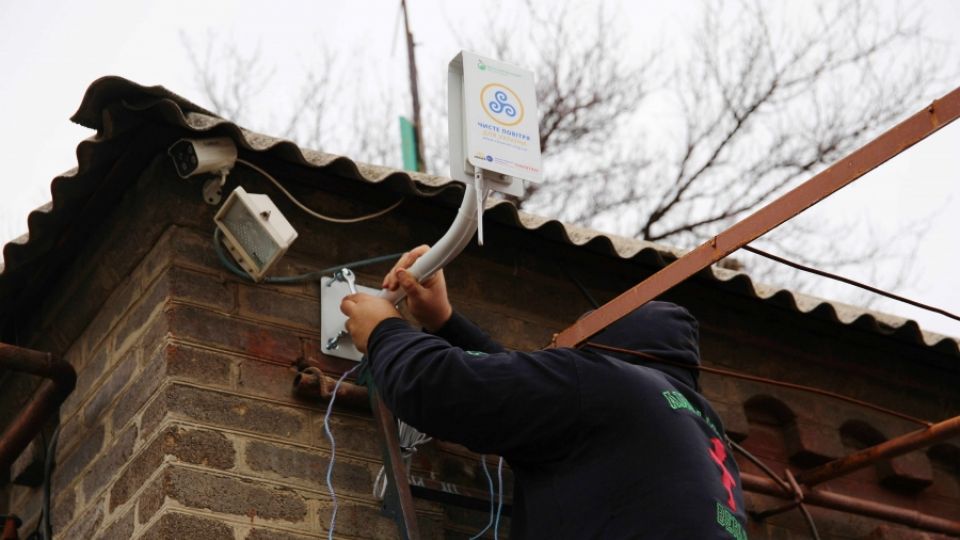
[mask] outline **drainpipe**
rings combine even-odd
[[[76,381],[76,373],[71,365],[52,354],[0,343],[0,368],[35,375],[45,379],[17,417],[10,423],[0,439],[0,471],[7,471],[12,463],[40,431],[44,424],[74,389]]]
[[[294,378],[294,390],[297,396],[309,399],[319,398],[328,402],[333,395],[333,391],[338,379],[327,375],[317,367],[309,366],[299,372]],[[338,389],[336,399],[337,404],[344,403],[352,408],[370,410],[370,403],[367,388],[362,386],[343,381]]]

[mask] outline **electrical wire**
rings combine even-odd
[[[487,480],[489,497],[490,502],[489,519],[485,527],[469,539],[472,540],[477,540],[493,526],[495,517],[495,500],[493,480],[486,462],[486,455],[481,455],[480,460],[481,466]]]
[[[402,256],[404,252],[399,252],[381,256],[364,259],[296,276],[265,277],[262,282],[272,284],[295,284],[318,281],[344,268],[352,269],[398,259]],[[214,230],[214,248],[222,265],[237,276],[249,282],[256,282],[250,276],[236,265],[227,255],[222,246],[222,233],[217,226]]]
[[[382,501],[385,497],[387,483],[385,473],[385,467],[381,466],[373,484],[372,494],[376,498]]]
[[[62,424],[59,424],[52,435],[48,446],[46,452],[44,467],[43,501],[42,504],[42,517],[44,533],[44,540],[49,540],[53,539],[51,513],[52,509],[51,498],[51,491],[52,473],[55,466],[55,458],[58,440]]]
[[[35,527],[32,533],[27,536],[27,540],[37,540],[41,539],[41,530],[43,526],[45,513],[41,505],[41,511]],[[41,438],[42,446],[44,452],[43,457],[44,465],[46,462],[46,458],[49,453],[49,443],[43,430],[41,429],[39,434]],[[46,477],[47,477],[44,466],[44,485],[46,482]]]
[[[500,456],[498,463],[497,472],[498,494],[498,502],[495,519],[494,528],[494,540],[498,540],[499,536],[499,529],[503,506],[503,494],[504,490],[503,481],[503,470],[504,458]]]
[[[785,492],[790,493],[792,492],[791,488],[788,482],[779,477],[773,470],[753,454],[727,436],[725,436],[727,443],[735,450],[739,452],[751,462],[759,468],[779,485]]]
[[[745,244],[741,249],[802,271],[825,277],[895,300],[960,321],[960,316],[940,308],[919,302],[845,277],[822,270],[806,266],[802,264],[767,252]]]
[[[928,427],[932,425],[930,421],[914,417],[873,404],[817,388],[750,375],[729,370],[700,366],[695,369],[707,372],[808,392],[857,405],[916,423]],[[817,269],[811,268],[752,247],[746,244],[742,249],[798,269],[845,283],[952,318],[960,321],[960,316],[935,307],[920,303],[895,294],[860,283],[848,278]],[[629,354],[654,362],[688,368],[693,366],[674,364],[645,353],[611,347],[588,341],[584,346]],[[589,301],[598,308],[596,301],[588,291],[561,264],[561,269],[574,283]]]
[[[400,449],[408,456],[417,451],[417,447],[432,440],[432,437],[419,431],[402,421],[398,420],[398,436],[400,443]]]
[[[332,509],[328,534],[328,540],[332,540],[335,528],[338,509],[338,502],[332,481],[333,471],[335,461],[336,449],[335,439],[329,426],[329,422],[335,400],[340,386],[344,380],[361,366],[361,363],[344,372],[337,381],[331,395],[324,418],[324,430],[330,443],[330,456],[326,476],[326,482],[332,501]]]
[[[401,454],[402,459],[407,472],[409,474],[413,454],[417,451],[418,447],[423,444],[432,440],[432,437],[421,432],[402,421],[397,420],[398,430],[398,437]],[[389,480],[386,476],[385,470],[385,466],[381,465],[373,485],[373,495],[380,500],[383,500]]]
[[[795,495],[794,490],[790,484],[781,478],[768,466],[753,454],[737,443],[728,437],[725,437],[728,444],[738,452],[759,468],[773,480],[788,494]],[[811,532],[813,540],[821,540],[817,528],[812,516],[801,501],[797,501],[797,506],[805,519]]]
[[[800,511],[811,530],[813,540],[821,540],[819,534],[812,516],[806,506],[802,502],[797,505]]]
[[[404,197],[386,208],[373,213],[352,218],[337,218],[321,214],[309,208],[303,204],[290,193],[279,181],[266,171],[258,166],[250,162],[243,159],[237,159],[236,162],[245,166],[259,173],[270,181],[299,208],[312,217],[325,221],[342,224],[349,224],[361,222],[373,219],[381,216],[396,208],[405,201]]]
[[[581,293],[587,300],[591,304],[594,310],[600,308],[600,304],[584,285],[570,272],[566,266],[556,263],[561,269],[568,279],[578,288]]]
[[[610,352],[621,353],[641,358],[646,361],[710,373],[802,391],[846,402],[909,421],[928,427],[934,424],[930,421],[921,419],[868,402],[818,388],[748,374],[732,370],[703,366],[694,366],[665,360],[645,352],[615,347],[595,342],[586,342],[582,346]]]

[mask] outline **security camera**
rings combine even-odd
[[[238,155],[234,142],[229,137],[219,137],[206,139],[181,139],[169,148],[168,153],[174,161],[175,167],[179,176],[185,179],[194,175],[211,172],[225,175],[234,165]]]

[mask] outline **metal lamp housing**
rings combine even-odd
[[[224,242],[231,254],[243,270],[257,282],[261,281],[273,264],[279,260],[297,237],[297,233],[268,196],[263,194],[249,194],[239,185],[230,195],[217,213],[214,219],[224,238]]]

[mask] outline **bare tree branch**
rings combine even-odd
[[[774,7],[760,0],[703,0],[702,20],[688,41],[678,38],[668,53],[628,51],[619,17],[602,3],[586,6],[571,1],[548,4],[527,0],[520,9],[488,9],[487,32],[464,47],[536,69],[540,140],[548,183],[529,187],[517,204],[533,211],[631,236],[689,247],[767,203],[857,147],[927,99],[949,75],[938,67],[945,49],[926,37],[922,18],[909,9],[891,16],[865,0]],[[396,134],[397,97],[386,84],[345,106],[334,107],[339,72],[335,57],[327,55],[308,72],[280,125],[264,127],[311,147],[338,151],[357,159],[397,164],[399,153]],[[871,234],[864,224],[839,219],[833,223],[793,221],[762,240],[789,257],[828,268],[870,267],[876,261],[895,256],[906,262],[897,276],[875,276],[893,282],[910,274],[908,254],[923,231],[923,219],[905,228],[897,243],[874,237],[852,249],[835,247],[829,238],[853,229]],[[217,113],[244,122],[248,104],[267,86],[272,76],[255,50],[247,56],[209,36],[205,49],[199,51],[184,37],[199,88]],[[445,98],[427,87],[423,119],[429,170],[447,171]],[[351,126],[351,133],[330,137],[339,124]],[[745,258],[762,275],[769,265]],[[363,73],[352,73],[352,80],[363,80]]]

